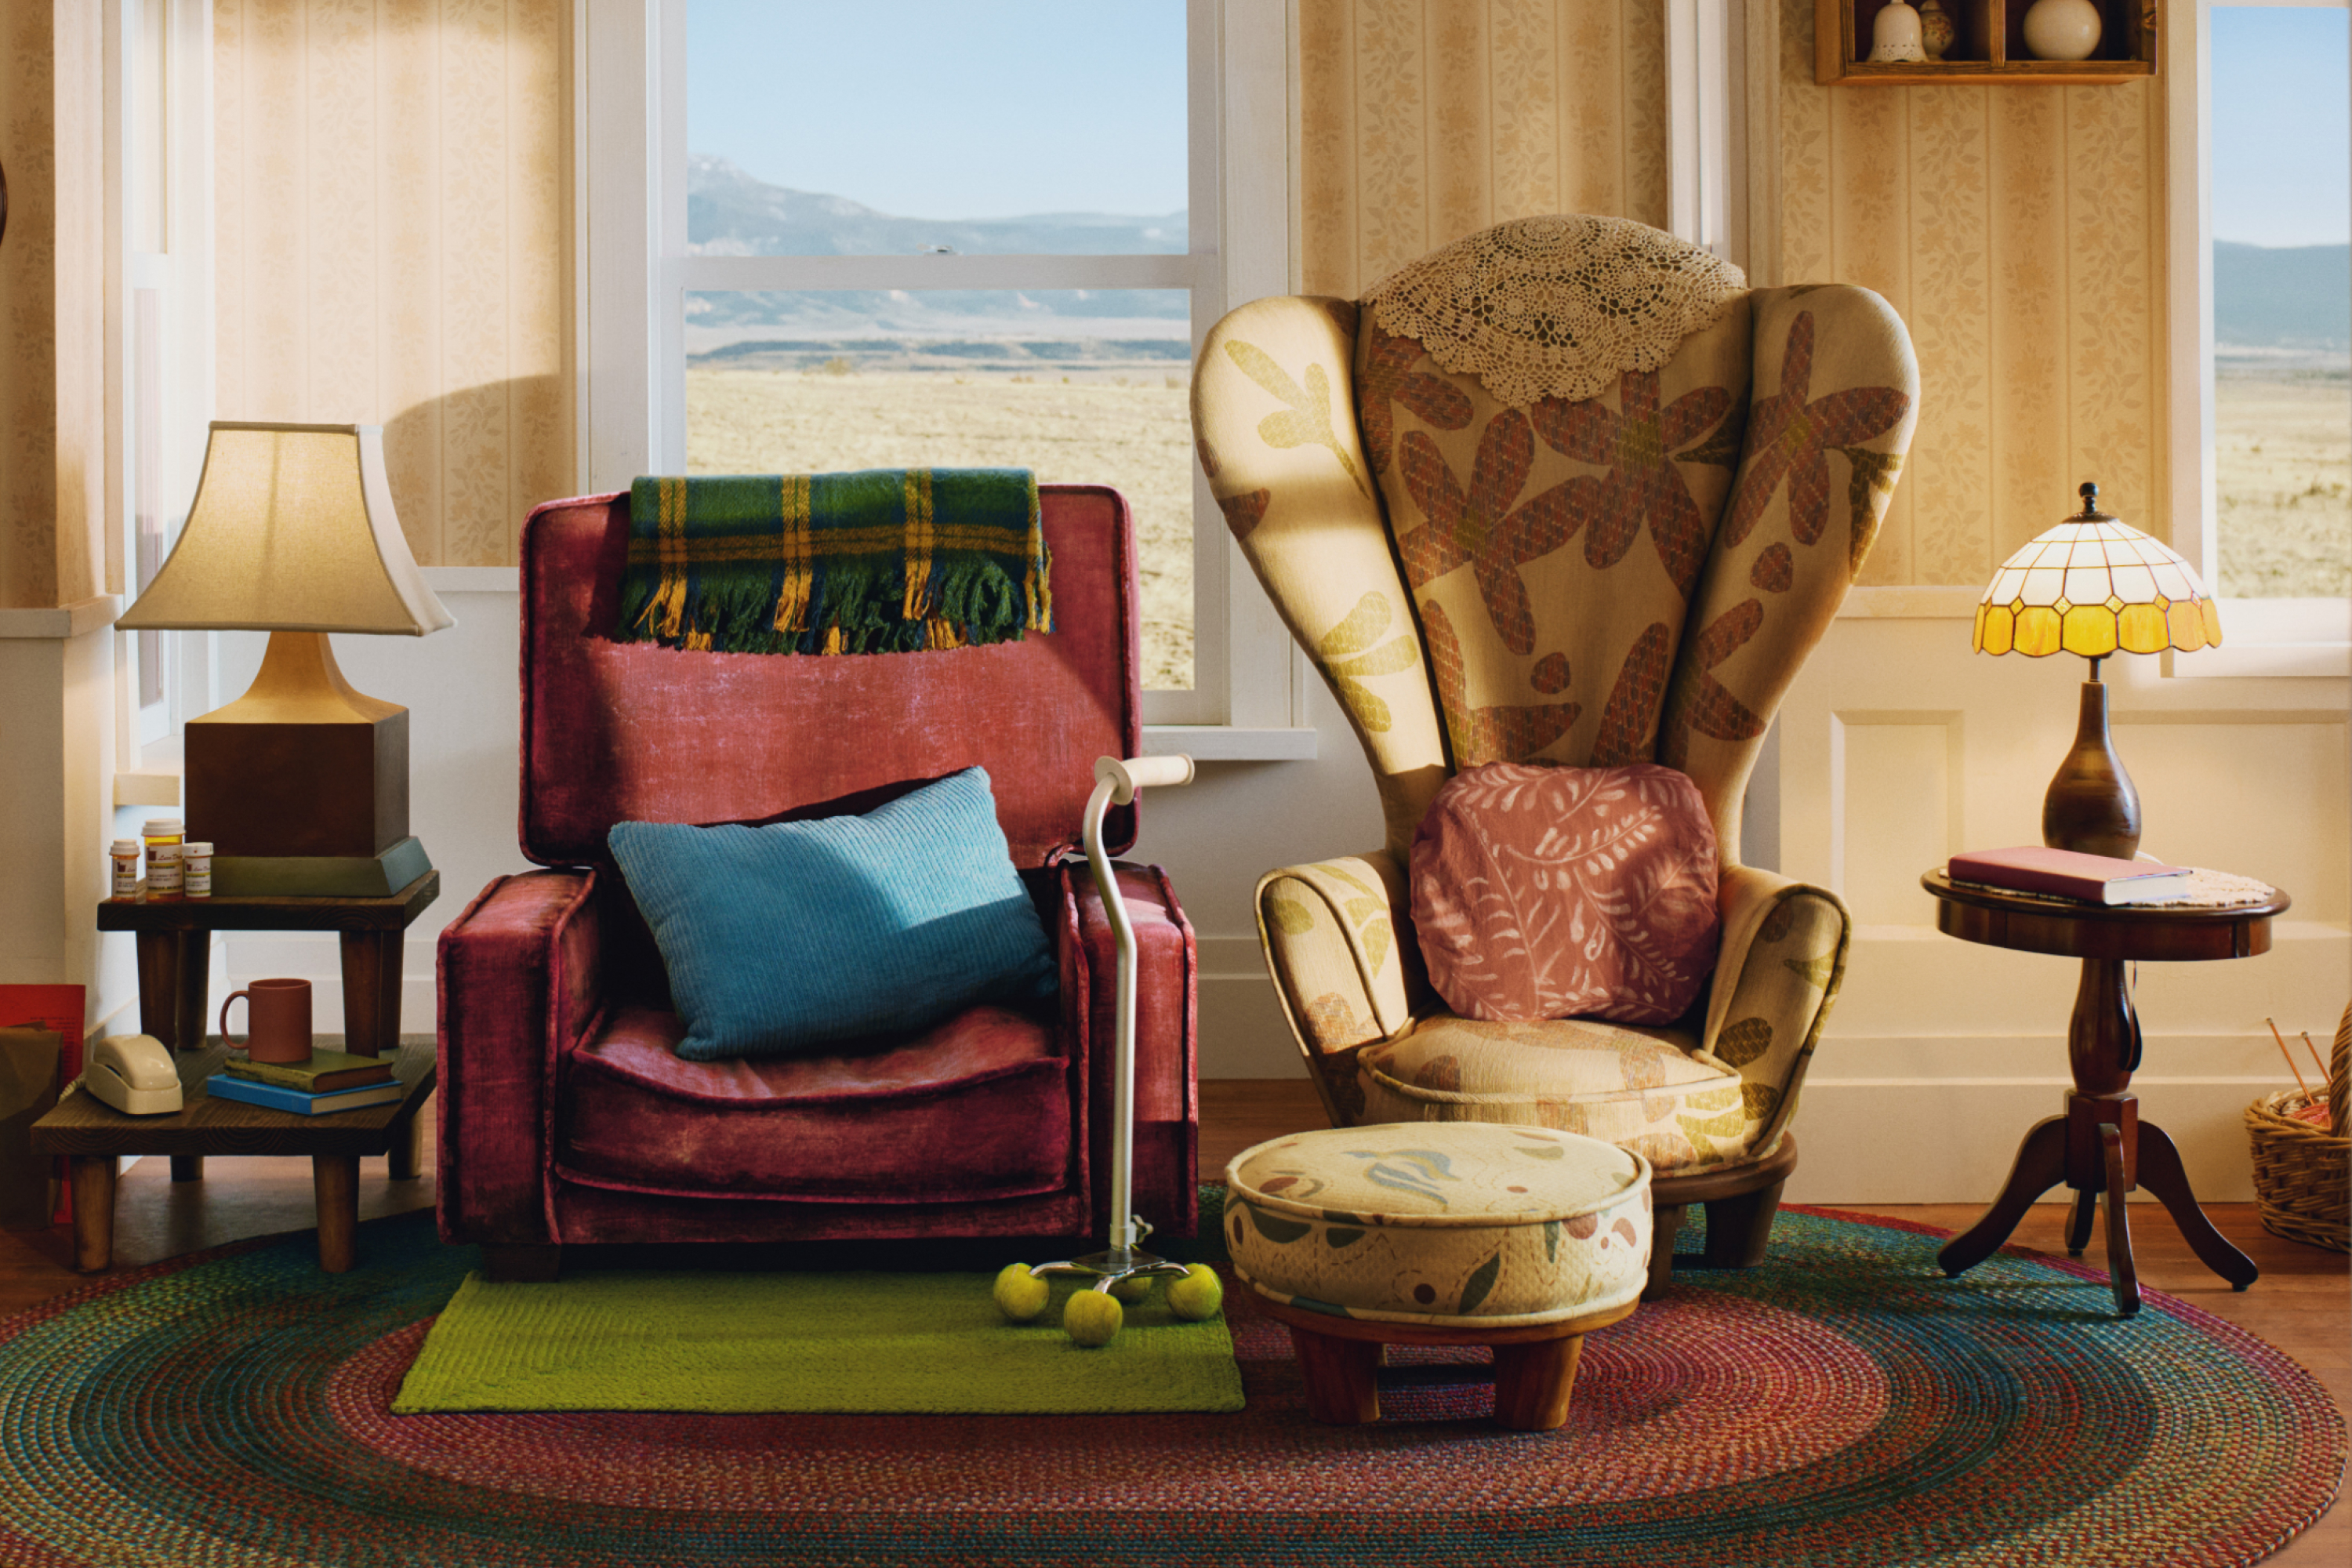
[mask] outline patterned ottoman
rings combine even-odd
[[[1263,1310],[1289,1326],[1316,1420],[1348,1425],[1379,1417],[1375,1374],[1383,1344],[1489,1345],[1494,1348],[1497,1420],[1519,1430],[1551,1430],[1564,1422],[1583,1334],[1630,1316],[1646,1282],[1652,1232],[1650,1164],[1640,1155],[1592,1138],[1531,1126],[1419,1122],[1307,1131],[1263,1142],[1237,1155],[1227,1167],[1226,1237],[1235,1273]]]

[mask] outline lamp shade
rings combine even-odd
[[[2041,657],[2061,651],[2094,658],[2122,652],[2194,651],[2222,641],[2217,609],[2188,562],[2160,542],[2095,510],[2095,488],[2087,486],[2084,510],[2034,538],[2000,565],[1976,611],[1973,647],[1979,652]]]
[[[196,497],[176,546],[147,589],[116,625],[126,629],[244,629],[425,635],[455,625],[416,567],[395,517],[383,460],[381,426],[214,422]]]

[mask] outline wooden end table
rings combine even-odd
[[[320,1268],[331,1274],[348,1271],[354,1264],[358,1166],[362,1155],[387,1154],[392,1179],[410,1179],[418,1173],[420,1148],[417,1111],[436,1083],[436,1047],[422,1044],[403,1047],[394,1061],[394,1073],[404,1092],[398,1101],[312,1117],[207,1096],[203,1080],[221,1068],[229,1049],[217,1043],[205,1050],[177,1055],[184,1108],[169,1115],[133,1116],[117,1110],[78,1086],[32,1126],[34,1150],[71,1158],[75,1268],[81,1272],[100,1272],[110,1267],[118,1157],[131,1154],[172,1156],[176,1174],[182,1158],[200,1163],[203,1155],[309,1155],[312,1161]]]
[[[349,1268],[358,1156],[388,1153],[395,1179],[415,1174],[420,1132],[414,1113],[434,1084],[434,1051],[400,1049],[398,1036],[404,932],[438,896],[440,873],[430,869],[398,892],[378,897],[222,896],[206,899],[150,900],[144,881],[132,897],[108,900],[97,907],[98,930],[135,933],[142,1028],[175,1052],[184,1089],[184,1109],[172,1116],[131,1117],[80,1091],[72,1094],[34,1125],[35,1150],[73,1156],[77,1269],[103,1270],[110,1259],[114,1161],[121,1155],[167,1154],[173,1182],[200,1180],[205,1154],[311,1154],[319,1195],[321,1263],[331,1273]],[[395,1073],[409,1090],[398,1103],[313,1117],[208,1099],[197,1085],[219,1067],[226,1047],[206,1050],[210,940],[215,931],[331,931],[340,936],[345,1050],[366,1057],[398,1050]]]
[[[2268,901],[2231,907],[2106,906],[2062,901],[1952,881],[1940,870],[1924,874],[1921,884],[1937,901],[1937,929],[1962,940],[2021,951],[2081,958],[2084,968],[2067,1037],[2074,1083],[2062,1115],[2045,1119],[2028,1131],[2004,1187],[1980,1220],[1939,1250],[1938,1261],[1954,1277],[1994,1253],[2042,1194],[2063,1181],[2074,1194],[2065,1236],[2069,1255],[2079,1257],[2089,1237],[2098,1198],[2105,1194],[2111,1286],[2119,1317],[2136,1315],[2140,1300],[2130,1247],[2126,1195],[2141,1184],[2164,1204],[2199,1258],[2240,1291],[2255,1281],[2259,1268],[2215,1230],[2193,1197],[2176,1146],[2158,1126],[2139,1118],[2129,1079],[2140,1062],[2142,1036],[2130,996],[2128,963],[2222,960],[2260,954],[2271,947],[2271,921],[2291,905],[2276,889]]]

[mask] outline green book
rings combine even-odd
[[[308,1062],[285,1064],[255,1062],[242,1056],[231,1056],[223,1062],[224,1071],[236,1077],[272,1084],[310,1095],[394,1080],[394,1075],[392,1057],[369,1057],[328,1050],[314,1050]]]

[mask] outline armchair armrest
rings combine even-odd
[[[1807,1066],[1842,981],[1851,934],[1851,915],[1836,893],[1751,867],[1725,867],[1717,893],[1723,936],[1699,1048],[1742,1075],[1747,1147],[1759,1158],[1772,1150],[1790,1119]]]
[[[1411,928],[1409,886],[1402,865],[1385,849],[1363,855],[1278,868],[1262,877],[1255,897],[1262,945],[1277,995],[1335,1126],[1353,1124],[1363,1110],[1353,1058],[1362,1046],[1394,1037],[1412,1023],[1411,999],[1423,986]]]
[[[546,1191],[559,1054],[582,1039],[602,1011],[601,941],[593,870],[543,870],[499,879],[489,885],[440,936],[437,956],[438,1069],[436,1100],[439,1230],[446,1241],[507,1245],[552,1243]]]

